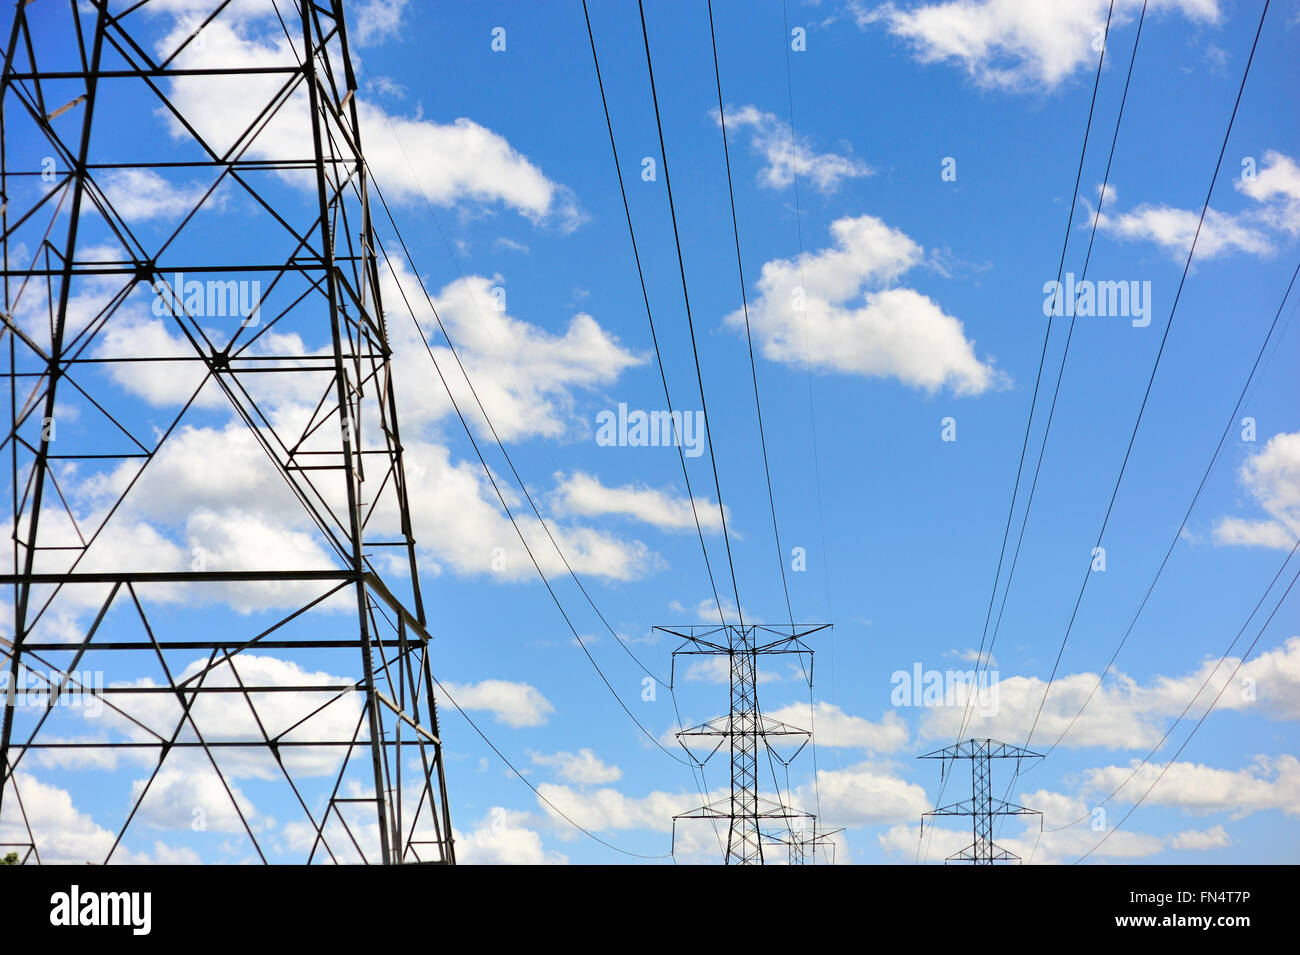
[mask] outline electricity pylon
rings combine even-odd
[[[253,861],[455,862],[431,661],[372,225],[354,76],[341,0],[210,1],[206,12],[159,3],[15,4],[0,85],[4,289],[0,333],[8,423],[10,564],[0,576],[12,629],[0,642],[7,689],[0,740],[0,825],[23,834],[28,853],[117,860],[130,851],[122,841],[143,827],[235,833]],[[29,812],[54,771],[78,807],[109,823],[109,837],[84,850],[55,850]],[[142,767],[123,789],[121,765]]]
[[[1041,813],[1001,800],[994,800],[991,793],[991,759],[1014,758],[1018,761],[1028,758],[1040,758],[1041,754],[1033,753],[1024,748],[987,739],[981,740],[971,739],[919,757],[923,759],[971,759],[972,798],[924,814],[922,824],[924,830],[924,818],[939,816],[971,816],[973,841],[971,845],[948,857],[947,862],[967,863],[975,865],[989,865],[1003,861],[1019,861],[1019,857],[993,843],[993,819],[998,816],[1037,815]]]
[[[791,807],[780,800],[770,800],[759,796],[759,752],[762,747],[787,766],[811,739],[809,732],[763,716],[758,704],[758,659],[760,655],[807,654],[809,661],[807,672],[811,683],[811,651],[803,639],[831,625],[821,624],[783,628],[760,625],[655,627],[684,641],[673,653],[674,684],[677,656],[726,656],[730,693],[730,714],[678,732],[677,737],[688,754],[700,766],[726,745],[730,760],[730,793],[727,798],[674,817],[674,835],[678,819],[704,819],[727,822],[725,864],[764,864],[763,843],[768,842],[789,845],[792,860],[803,861],[817,844],[817,837],[796,836],[796,832],[815,825],[814,815]],[[770,740],[786,738],[794,748],[786,757],[779,756]],[[706,755],[698,758],[689,743],[702,746]],[[780,835],[773,827],[783,827],[789,837]]]

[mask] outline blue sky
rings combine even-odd
[[[1056,278],[1097,60],[1092,41],[1108,3],[717,2],[714,15],[747,295],[786,576],[796,620],[835,624],[814,638],[816,747],[790,766],[790,799],[836,828],[839,862],[912,863],[921,815],[938,799],[938,766],[913,758],[953,742],[962,707],[893,706],[894,672],[968,670],[980,644],[1045,329],[1045,285]],[[665,408],[580,4],[366,2],[350,5],[370,166],[509,453],[596,604],[642,665],[666,679],[674,645],[650,628],[717,619],[675,449],[598,444],[601,411]],[[1169,316],[1262,10],[1258,2],[1167,0],[1147,10],[1087,277],[1148,288],[1147,314],[1078,317],[1018,563],[994,647],[999,707],[966,734],[1024,744],[1085,576],[1088,584],[1032,747],[1051,745],[1097,679],[1172,541],[1287,288],[1300,246],[1299,4],[1271,3],[1195,253],[1105,536],[1105,572],[1091,572],[1092,552]],[[646,740],[589,663],[514,538],[394,294],[385,294],[397,340],[397,388],[438,675],[498,747],[571,819],[624,850],[654,856],[669,852],[671,816],[701,801],[692,772]],[[1085,815],[1142,759],[1200,687],[1300,535],[1300,447],[1293,296],[1172,558],[1110,675],[1064,741],[1010,795],[1057,828]],[[701,2],[652,2],[646,16],[715,456],[745,619],[786,620],[754,408],[706,10]],[[1281,863],[1297,856],[1300,636],[1294,591],[1177,763],[1091,862]],[[678,410],[701,408],[636,5],[595,0],[590,13],[666,376]],[[445,706],[448,787],[463,862],[630,862],[561,821]],[[190,458],[169,470],[175,500],[141,502],[128,519],[183,557],[212,514],[233,559],[301,529],[249,499],[256,487],[204,485],[201,463],[239,452],[229,413],[216,401],[195,411]],[[106,768],[36,763],[21,780],[49,806],[50,837],[70,859],[114,828],[141,764]],[[1063,269],[1080,277],[1142,5],[1117,0]],[[643,700],[643,672],[608,633],[546,544],[535,548],[576,628],[624,704],[670,750],[677,717],[668,691]],[[138,860],[243,861],[251,850],[237,827],[191,831],[189,813],[213,793],[177,783],[123,841]],[[252,1],[215,20],[198,58],[274,57],[278,23]],[[112,183],[144,235],[164,235],[196,185],[171,173],[157,180]],[[1073,863],[1104,835],[1088,823],[1038,837],[1037,822],[1003,826],[1001,842],[1034,862]],[[130,419],[157,424],[177,402],[167,383],[102,374]],[[136,155],[179,155],[179,138],[163,116],[112,101]],[[714,573],[727,576],[709,454],[686,458]],[[777,665],[759,689],[764,711],[806,726],[810,691],[801,676]],[[679,666],[676,698],[687,723],[725,711],[726,683]],[[217,201],[193,251],[218,256],[249,210],[236,195]],[[247,779],[242,792],[288,861],[292,809]],[[141,41],[160,46],[206,3],[180,0],[138,20]],[[214,85],[173,91],[217,132],[241,103]],[[1260,617],[1151,765],[1162,768],[1258,630]],[[678,862],[719,861],[708,827],[682,835]],[[1054,318],[1039,414],[1052,394],[1068,321]],[[122,341],[158,345],[143,289]],[[112,479],[80,472],[73,507],[93,511]],[[308,210],[315,197],[289,178],[269,185],[287,209]],[[247,626],[250,618],[213,601],[199,627]],[[940,829],[926,851],[932,862],[965,845],[963,833]],[[478,418],[475,434],[499,480],[511,474]],[[1107,803],[1103,829],[1120,820],[1145,784]],[[179,625],[187,611],[159,596],[159,617]],[[1027,466],[1031,476],[1045,417],[1035,416]],[[721,755],[705,771],[715,793],[727,778]],[[789,308],[795,276],[807,286],[804,312]],[[1289,562],[1265,616],[1298,567]],[[418,315],[437,355],[446,345]]]

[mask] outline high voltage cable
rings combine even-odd
[[[1198,222],[1160,343],[1115,485],[1112,492],[1094,548],[1100,546],[1129,461],[1169,336],[1187,277],[1230,137],[1271,0],[1266,0],[1238,91]],[[1029,745],[1057,672],[1091,574],[1091,561],[1078,595],[1050,676],[1025,744]]]
[[[1174,765],[1180,755],[1214,709],[1220,699],[1256,646],[1276,614],[1300,578],[1299,570],[1286,589],[1223,685],[1183,742],[1151,784],[1116,825],[1105,833],[1098,843],[1081,856],[1074,864],[1084,861],[1105,843],[1114,832],[1119,830],[1160,782],[1170,767]],[[1300,548],[1300,540],[1296,544]]]
[[[732,224],[749,359],[765,478],[783,592],[792,635],[796,630],[785,570],[784,552],[781,544],[763,420],[745,285],[740,240],[725,121],[725,110],[721,86],[719,63],[711,0],[707,0],[707,8],[722,141]],[[785,803],[775,769],[772,751],[764,733],[764,747],[767,751],[770,769],[779,802]],[[761,730],[761,720],[756,675],[753,707]],[[795,837],[791,820],[786,820],[793,847]]]
[[[726,522],[726,514],[722,496],[714,446],[712,440],[700,360],[693,322],[683,255],[672,194],[668,160],[658,100],[643,2],[638,0],[638,6],[651,91],[673,234],[682,285],[688,329],[701,399],[701,413],[704,423],[723,536],[739,624],[744,630],[743,612]]]
[[[672,413],[673,405],[648,292],[617,148],[607,96],[586,0],[583,0],[583,11],[609,140],[627,227],[658,369],[682,472],[696,528],[701,551],[721,624],[725,628],[726,622],[709,555],[684,454],[683,444],[677,435],[677,425]],[[700,779],[697,785],[705,802],[708,803],[707,782],[703,764],[692,756],[693,773],[698,770]],[[684,726],[674,688],[671,682],[668,687],[672,700],[678,726]],[[712,826],[721,851],[725,852],[716,821]]]
[[[1025,535],[1052,425],[1078,314],[1077,301],[1072,311],[1060,363],[1023,516],[1012,560],[997,617],[989,643],[990,659],[999,632]],[[1101,210],[1105,200],[1119,133],[1121,127],[1147,7],[1144,1],[1138,23],[1106,165],[1080,277],[1080,285],[1085,281],[1100,221]],[[985,667],[986,673],[990,663],[986,660]],[[1053,314],[1056,307],[1053,299]]]
[[[647,667],[627,645],[623,638],[612,626],[572,567],[569,561],[553,535],[548,525],[542,516],[503,443],[497,436],[496,431],[462,365],[462,372],[477,404],[509,468],[514,476],[530,506],[538,519],[570,576],[603,625],[629,658],[648,676],[661,686],[667,688],[668,684]],[[404,146],[392,125],[385,115],[393,140],[397,145],[414,177],[420,194],[441,237],[468,293],[469,289],[468,280],[451,250],[451,246],[433,213],[432,205],[421,184]],[[389,221],[400,239],[400,232],[386,203],[380,195],[382,205]],[[477,300],[470,294],[466,295],[478,314]],[[405,256],[414,273],[415,267],[408,250]],[[375,182],[377,194],[379,187],[372,173],[370,181]],[[491,339],[491,332],[483,322],[485,330]],[[428,293],[420,282],[426,298],[429,298]],[[558,469],[559,465],[552,456],[552,461]],[[504,366],[504,358],[497,349]],[[405,252],[405,242],[401,243]],[[479,313],[480,322],[484,321]],[[492,340],[496,349],[495,339]],[[510,368],[506,367],[508,373]]]
[[[439,317],[439,324],[453,354],[480,411],[492,434],[516,481],[559,557],[564,564],[569,574],[602,623],[614,638],[616,642],[644,673],[661,686],[667,688],[672,696],[674,711],[678,713],[675,693],[672,686],[653,673],[626,644],[621,635],[616,632],[600,609],[587,589],[576,574],[558,542],[555,538],[528,490],[526,483],[520,475],[503,443],[500,439],[462,363],[446,330]],[[505,510],[521,539],[536,569],[573,633],[576,640],[606,685],[624,710],[633,720],[645,735],[671,758],[686,765],[691,765],[693,777],[697,771],[700,777],[696,782],[697,789],[704,795],[707,790],[707,779],[703,767],[683,760],[661,745],[631,713],[621,699],[608,680],[572,624],[546,578],[527,544],[523,539],[518,527],[498,488],[491,472],[484,461],[475,441],[469,432],[464,419],[454,399],[448,390],[448,395],[461,420],[462,426],[466,426],[467,433],[484,468]],[[396,234],[408,262],[433,312],[437,317],[437,313],[427,290],[424,286],[400,231],[377,183],[371,176],[376,188],[376,193],[380,199],[386,215]],[[432,219],[455,265],[463,283],[468,287],[468,280],[455,257],[447,238],[433,212],[432,206],[421,184],[419,187],[420,194],[429,210]],[[402,142],[389,122],[390,130],[409,167],[414,175],[415,170]],[[395,272],[393,276],[404,299],[405,293],[397,279]],[[691,499],[692,510],[695,511],[695,503],[690,491],[688,482],[688,495]],[[476,314],[478,311],[477,302],[471,294],[470,299],[475,308]],[[422,341],[430,352],[430,358],[434,357],[427,343],[420,332]],[[392,266],[385,255],[386,263],[392,273]],[[438,363],[434,359],[435,369]],[[409,312],[410,306],[408,300],[407,304]],[[481,322],[483,316],[479,313]],[[504,359],[500,354],[498,348],[498,355]],[[706,567],[707,565],[707,551],[706,553]],[[439,369],[439,376],[442,377]],[[446,383],[444,378],[444,388]],[[680,713],[678,717],[680,723]],[[412,319],[414,315],[412,311]]]
[[[707,7],[721,131],[730,208],[749,358],[764,471],[783,591],[789,619],[793,632],[794,620],[785,570],[784,553],[781,546],[763,419],[745,285],[738,222],[730,162],[718,55],[711,0],[707,0]]]
[[[430,677],[445,697],[479,736],[519,779],[542,801],[569,824],[600,844],[621,854],[641,859],[656,860],[673,858],[671,854],[659,855],[649,855],[633,852],[610,843],[575,821],[541,793],[535,785],[504,755],[475,722],[455,700],[440,681],[430,673]]]
[[[612,153],[634,258],[656,358],[674,437],[707,573],[719,612],[720,622],[725,626],[721,602],[708,554],[685,459],[682,443],[677,437],[677,426],[672,414],[673,407],[647,289],[624,181],[621,170],[611,118],[586,0],[583,0],[583,10]]]
[[[686,763],[669,750],[637,719],[610,682],[582,639],[528,543],[476,441],[435,356],[420,327],[410,303],[382,242],[376,237],[379,249],[402,297],[417,333],[430,358],[461,424],[500,503],[543,583],[573,636],[599,676],[624,711],[647,738],[672,759],[680,763]],[[472,391],[473,387],[438,313],[419,275],[414,274],[448,343],[449,348]],[[376,183],[376,194],[387,212],[387,205]],[[406,246],[394,222],[398,240],[406,252]],[[494,439],[501,445],[493,430]]]
[[[1209,462],[1203,472],[1202,477],[1152,581],[1110,658],[1095,684],[1070,722],[1044,755],[1050,754],[1071,730],[1091,700],[1124,646],[1158,582],[1186,526],[1192,512],[1220,455],[1227,437],[1234,425],[1269,342],[1273,335],[1288,299],[1300,274],[1300,263],[1292,274],[1285,293],[1232,411]]]
[[[1100,546],[1126,470],[1174,321],[1176,313],[1208,210],[1209,205],[1243,95],[1271,0],[1265,0],[1257,28],[1207,192],[1167,321],[1125,453],[1102,523],[1094,549]],[[1092,571],[1090,562],[1075,602],[1051,672],[1024,745],[1029,747],[1057,674]],[[1017,765],[1003,797],[1009,795],[1021,773]]]
[[[1057,832],[1072,828],[1089,818],[1096,809],[1104,806],[1117,796],[1164,745],[1212,681],[1228,658],[1275,586],[1292,558],[1300,547],[1300,539],[1287,555],[1241,626],[1212,669],[1207,675],[1178,716],[1138,764],[1134,766],[1127,777],[1091,809],[1072,822],[1057,827],[1045,828],[1044,832]]]
[[[976,673],[979,669],[979,661],[983,657],[1014,515],[1049,344],[1056,300],[1054,296],[1052,310],[1046,326],[1024,435],[1011,499],[1005,523],[1004,532],[976,662]],[[1071,203],[1058,266],[1058,284],[1063,272],[1065,259],[1093,120],[1115,0],[1110,1],[1102,42],[1077,168]],[[957,738],[959,742],[969,720],[971,698],[969,696]],[[937,802],[941,801],[949,776],[944,776],[941,780]],[[918,835],[917,862],[922,861],[923,835]]]
[[[806,306],[803,315],[806,367],[809,399],[810,425],[819,529],[823,566],[823,578],[828,619],[833,619],[829,582],[829,562],[827,557],[812,369],[807,310]],[[786,0],[782,0],[783,45],[786,73],[791,139],[791,154],[794,159],[791,170],[795,210],[795,220],[801,287],[807,288],[797,159],[798,147],[795,121],[791,61],[790,35]],[[809,684],[811,752],[813,765],[814,792],[818,818],[821,814],[819,786],[819,769],[816,744],[815,719],[815,704],[812,675],[805,672]],[[832,631],[830,638],[831,643],[832,681],[831,700],[834,705],[834,636]]]

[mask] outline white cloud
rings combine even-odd
[[[1224,686],[1240,659],[1229,656],[1220,667],[1218,656],[1207,657],[1199,667],[1179,677],[1155,676],[1146,685],[1116,671],[1098,689],[1061,744],[1066,747],[1100,746],[1110,749],[1143,749],[1155,745],[1163,736],[1169,719],[1178,716],[1205,683],[1192,712],[1197,715],[1223,689],[1215,710],[1256,710],[1273,719],[1300,720],[1300,637],[1291,637],[1283,645],[1245,662],[1231,686]],[[972,708],[966,736],[979,738],[1016,739],[1034,720],[1046,686],[1041,679],[1017,676],[999,680],[989,709]],[[1038,720],[1034,740],[1039,745],[1051,744],[1065,731],[1097,683],[1097,674],[1079,673],[1056,678]],[[963,721],[963,705],[926,708],[922,717],[920,734],[923,739],[955,738]],[[1253,694],[1246,691],[1245,679],[1253,681]]]
[[[751,148],[765,160],[759,175],[759,182],[768,188],[782,189],[791,185],[796,178],[811,182],[818,191],[827,194],[834,192],[844,179],[868,176],[873,172],[864,162],[829,152],[818,154],[804,137],[794,138],[789,125],[773,114],[750,105],[726,112],[728,128],[749,129],[751,137]],[[715,111],[715,122],[722,122],[719,114]]]
[[[130,168],[109,171],[100,176],[99,183],[112,207],[129,223],[159,218],[166,219],[180,219],[198,207],[210,185],[199,183],[178,186],[152,170]],[[222,207],[229,191],[219,187],[204,203],[204,209],[209,210]]]
[[[814,715],[807,704],[797,702],[765,713],[772,718],[805,729],[814,729],[818,746],[837,748],[858,748],[880,753],[892,753],[907,747],[910,735],[906,723],[894,712],[886,712],[879,723],[845,713],[839,706],[823,701],[818,701]]]
[[[587,517],[621,515],[667,530],[695,530],[697,514],[700,527],[706,532],[716,532],[722,527],[718,508],[706,498],[689,499],[675,495],[671,490],[662,490],[634,484],[615,487],[605,486],[597,476],[578,471],[565,478],[557,474],[559,483],[554,496],[556,512]]]
[[[102,864],[113,845],[116,835],[95,822],[92,816],[78,809],[67,791],[39,780],[20,770],[9,783],[22,798],[27,821],[32,829],[42,863],[79,865],[89,863]],[[131,851],[119,845],[112,858],[114,864],[196,864],[201,860],[193,850],[169,846],[155,841],[153,853]],[[22,817],[18,812],[7,812],[0,824],[0,842],[27,843],[29,839]]]
[[[731,675],[730,662],[727,656],[720,654],[711,654],[704,656],[699,656],[689,660],[683,672],[682,679],[688,682],[700,682],[721,685],[728,685]],[[776,682],[781,680],[781,676],[760,665],[757,673],[758,683]],[[746,618],[747,625],[751,622]]]
[[[565,230],[575,228],[583,219],[570,190],[553,182],[501,135],[463,116],[449,123],[392,115],[373,103],[358,99],[358,110],[366,141],[366,158],[374,179],[397,201],[411,201],[426,197],[435,204],[447,206],[464,202],[505,204],[535,222],[554,222]],[[171,80],[169,97],[179,112],[219,154],[226,151],[276,95],[283,79],[279,76],[249,74],[232,76],[179,76]],[[203,29],[203,44],[191,43],[173,63],[178,68],[296,66],[295,50],[286,38],[252,19],[219,18]],[[257,132],[245,157],[281,159],[299,154],[302,141],[311,141],[306,92],[300,87]],[[360,25],[367,39],[377,39],[396,28],[401,14],[393,3],[373,2],[364,7]],[[193,27],[181,24],[158,44],[159,51],[170,52]],[[170,119],[172,136],[181,139],[191,136],[176,120]],[[315,185],[307,176],[286,174],[289,181]]]
[[[356,44],[365,45],[400,36],[402,21],[409,0],[358,0],[346,10],[349,27],[349,36]]]
[[[1177,808],[1195,814],[1226,812],[1236,819],[1254,812],[1276,809],[1291,815],[1300,814],[1300,761],[1288,754],[1273,758],[1258,756],[1252,764],[1241,770],[1230,770],[1189,762],[1174,762],[1144,801],[1142,805]],[[1129,779],[1134,767],[1110,766],[1086,770],[1084,791],[1106,794],[1123,785],[1116,798],[1122,801],[1135,801],[1156,781],[1164,767],[1164,763],[1152,762],[1143,766]]]
[[[1004,377],[989,364],[976,358],[973,342],[965,338],[962,323],[926,296],[909,288],[889,287],[894,280],[923,261],[923,249],[910,238],[872,215],[837,219],[830,228],[836,246],[808,256],[801,267],[798,259],[778,259],[764,263],[758,283],[759,297],[749,305],[750,322],[767,359],[797,366],[807,360],[820,369],[869,377],[889,377],[932,393],[945,386],[958,394],[979,394],[1002,383]],[[738,310],[725,317],[725,323],[736,330],[744,328],[744,314]]]
[[[523,824],[529,820],[530,815],[494,806],[482,823],[469,832],[456,832],[456,851],[458,864],[483,865],[527,865],[566,864],[568,860],[561,853],[546,851],[539,833]]]
[[[142,778],[133,780],[130,797],[133,805],[148,782],[149,786],[134,821],[157,829],[186,831],[201,825],[201,831],[236,833],[245,833],[240,814],[256,832],[263,824],[255,808],[236,784],[226,779],[232,793],[228,794],[221,778],[201,754],[190,751],[178,751],[169,757],[152,781]]]
[[[1263,166],[1257,170],[1253,178],[1238,177],[1234,183],[1236,189],[1260,203],[1271,204],[1265,218],[1272,227],[1295,235],[1300,233],[1300,164],[1288,156],[1275,150],[1266,150]]]
[[[1110,0],[1072,0],[1068,2],[1025,3],[1020,0],[946,0],[904,6],[891,2],[869,7],[865,0],[850,0],[860,28],[877,22],[910,45],[917,60],[923,63],[951,63],[961,66],[978,85],[1017,91],[1054,88],[1078,72],[1095,64],[1098,54],[1092,45],[1105,27]],[[1195,23],[1216,24],[1220,16],[1217,0],[1155,0],[1150,5],[1152,12],[1175,11]],[[1118,26],[1135,19],[1141,0],[1117,0],[1111,23],[1112,39]]]
[[[447,284],[431,298],[497,433],[504,442],[530,436],[559,437],[572,427],[573,392],[611,384],[626,370],[644,363],[646,359],[627,350],[590,315],[578,312],[560,335],[511,316],[503,306],[507,285],[500,275],[491,277],[475,276]],[[390,322],[404,419],[429,420],[452,412],[441,385],[428,387],[432,368],[408,315],[397,314]],[[442,335],[413,275],[398,264],[396,285],[386,271],[380,285],[385,302],[403,311],[408,300],[427,339],[436,343]],[[458,404],[477,431],[487,433],[475,401],[449,349],[435,343],[434,352]]]
[[[447,681],[442,682],[459,707],[466,710],[491,712],[497,721],[515,728],[540,726],[545,724],[555,708],[535,687],[527,683],[492,679],[486,679],[474,684],[459,684]]]
[[[1180,208],[1161,203],[1143,203],[1126,212],[1114,213],[1103,211],[1096,219],[1098,229],[1122,240],[1152,242],[1163,248],[1177,261],[1185,260],[1195,238],[1197,260],[1206,260],[1236,252],[1266,257],[1276,251],[1276,240],[1283,235],[1300,236],[1300,167],[1289,157],[1272,149],[1265,153],[1264,162],[1252,178],[1238,177],[1233,185],[1257,204],[1237,212],[1226,212],[1210,206],[1196,237],[1201,210]],[[1086,200],[1080,200],[1089,211],[1079,228],[1090,228],[1095,212]],[[1116,196],[1114,185],[1107,185],[1104,205],[1111,206]]]
[[[1098,230],[1124,240],[1154,242],[1179,260],[1185,259],[1195,237],[1200,216],[1199,210],[1175,208],[1164,204],[1144,203],[1127,212],[1112,214],[1103,211],[1096,219]],[[1270,254],[1275,248],[1266,232],[1246,219],[1209,208],[1196,241],[1196,259],[1206,260],[1235,251],[1258,255]],[[1088,228],[1094,217],[1089,209]]]
[[[543,783],[538,786],[539,794],[579,825],[596,832],[611,830],[644,829],[659,832],[671,832],[673,816],[697,807],[702,799],[698,793],[670,793],[657,790],[643,797],[630,797],[613,788],[580,791],[550,783]],[[557,822],[564,823],[551,807],[539,799],[539,807]]]
[[[1300,432],[1275,434],[1261,450],[1250,456],[1239,469],[1239,481],[1267,515],[1267,519],[1221,518],[1214,527],[1214,536],[1218,544],[1260,546],[1289,550],[1300,536]]]
[[[1174,834],[1170,839],[1170,847],[1179,850],[1199,850],[1225,848],[1232,845],[1232,840],[1222,825],[1217,825],[1206,830],[1187,830]]]
[[[812,805],[819,798],[823,817],[838,825],[851,826],[876,825],[914,819],[933,808],[923,787],[904,780],[885,769],[867,762],[841,770],[818,770],[816,791],[811,783],[796,787],[792,800],[795,805]]]
[[[532,759],[535,764],[553,767],[557,770],[561,777],[570,782],[580,784],[614,783],[624,775],[618,766],[604,763],[590,748],[581,748],[577,754],[563,751],[548,755],[539,753],[532,753]]]

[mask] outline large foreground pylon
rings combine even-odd
[[[367,192],[367,169],[341,0],[213,1],[198,15],[174,4],[81,1],[14,5],[0,85],[4,281],[0,336],[6,402],[10,554],[0,582],[6,698],[0,735],[0,837],[29,861],[119,861],[166,851],[195,853],[204,861],[455,862],[433,679]],[[86,822],[78,834],[42,821],[59,789]]]

